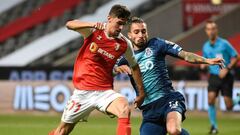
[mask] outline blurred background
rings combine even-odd
[[[68,20],[77,19],[84,21],[102,22],[106,21],[106,17],[112,5],[117,4],[124,4],[131,10],[133,16],[138,16],[144,19],[148,25],[149,36],[163,38],[178,43],[184,50],[193,52],[202,55],[202,47],[207,38],[204,31],[205,20],[210,19],[214,20],[218,25],[220,36],[227,39],[240,54],[240,0],[0,0],[0,117],[7,117],[9,113],[12,117],[24,114],[52,116],[56,116],[55,121],[59,121],[61,113],[73,89],[71,81],[72,77],[73,65],[80,46],[83,42],[83,38],[78,33],[72,32],[66,29],[65,24]],[[190,64],[174,58],[167,57],[167,61],[170,77],[173,81],[174,87],[182,92],[185,96],[187,100],[187,105],[190,115],[207,117],[207,83],[208,73],[204,70],[200,70],[199,66]],[[135,94],[130,84],[127,75],[122,74],[115,77],[115,89],[126,96],[131,104],[134,100]],[[234,70],[235,81],[233,95],[233,99],[240,90],[240,62]],[[237,117],[238,123],[235,127],[240,127],[240,106],[234,106],[234,112],[227,116]],[[218,103],[219,111],[225,111],[225,105],[221,97]],[[140,119],[140,111],[134,110],[133,115]],[[45,128],[46,131],[57,125],[54,123]],[[5,134],[10,134],[11,130],[2,128]],[[239,129],[235,129],[234,133],[240,132]],[[205,119],[206,127],[209,121]],[[126,35],[126,29],[122,32]],[[219,113],[222,116],[226,115]]]

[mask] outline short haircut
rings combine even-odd
[[[123,5],[118,4],[113,6],[112,7],[109,13],[109,16],[115,17],[123,19],[127,19],[128,20],[131,14],[130,10],[125,6]]]
[[[129,32],[133,23],[145,23],[144,20],[138,17],[133,17],[129,20],[128,26],[128,30]]]
[[[217,28],[217,25],[215,21],[211,20],[207,20],[205,26],[206,29],[206,25],[209,24],[215,24]]]

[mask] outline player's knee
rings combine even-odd
[[[174,119],[172,119],[168,121],[167,126],[167,132],[171,135],[179,135],[181,132],[181,126],[176,123]]]
[[[226,106],[227,111],[231,111],[233,108],[233,106],[231,105],[227,105],[229,106]]]
[[[180,135],[181,131],[181,129],[179,128],[173,127],[171,127],[167,129],[167,130],[170,135]]]
[[[129,118],[130,116],[131,111],[128,105],[124,105],[124,106],[120,111],[118,117],[119,118]]]
[[[215,101],[213,100],[208,100],[208,105],[215,105]]]

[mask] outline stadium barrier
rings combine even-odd
[[[73,90],[73,86],[71,81],[0,81],[0,113],[23,113],[27,112],[34,113],[52,113],[54,114],[63,111],[64,107],[67,102],[69,97],[70,97]],[[191,110],[206,111],[208,107],[207,102],[207,82],[203,81],[179,81],[177,82],[173,82],[173,86],[182,93],[183,93],[186,99],[186,103],[188,110],[193,111]],[[135,93],[130,84],[129,81],[115,81],[114,89],[119,92],[126,96],[130,104],[134,102],[134,98],[136,97]],[[240,82],[235,82],[234,86],[233,97],[234,99],[238,93],[240,93]],[[223,98],[221,96],[218,105],[220,110],[224,111],[226,110]],[[240,106],[238,105],[233,108],[234,111],[240,111]]]

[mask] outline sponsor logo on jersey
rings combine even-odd
[[[100,48],[98,49],[98,53],[102,54],[107,57],[111,59],[114,59],[115,57],[115,56],[104,50]]]
[[[145,56],[148,57],[152,56],[153,53],[151,49],[150,48],[146,48],[145,52]]]
[[[149,70],[153,69],[154,65],[155,64],[151,61],[147,61],[144,63],[139,64],[139,65],[141,72],[147,72],[145,71]]]
[[[92,42],[90,46],[90,48],[89,48],[92,53],[96,53],[99,47],[98,46],[95,42]]]
[[[115,57],[115,56],[103,49],[98,47],[98,45],[94,42],[92,42],[90,46],[90,48],[89,48],[92,53],[97,53],[97,52],[111,59],[114,59]]]

